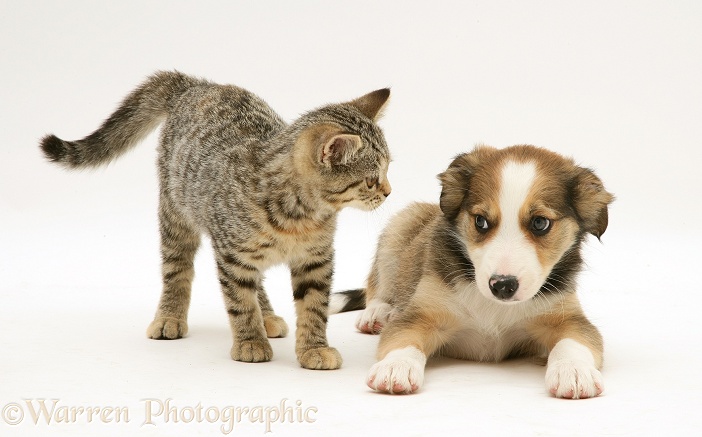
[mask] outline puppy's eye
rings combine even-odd
[[[532,217],[531,224],[531,230],[533,234],[539,236],[544,235],[550,231],[551,227],[551,221],[544,217],[540,216]]]
[[[475,218],[475,226],[478,231],[482,233],[488,232],[489,226],[487,219],[484,216],[480,215],[476,215]]]
[[[369,177],[367,178],[366,179],[366,184],[369,189],[371,189],[377,186],[378,182],[378,178],[376,177]]]

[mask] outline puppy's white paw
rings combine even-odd
[[[424,369],[426,362],[426,356],[419,350],[415,347],[410,346],[402,349],[394,350],[387,354],[385,358],[372,366],[367,379],[367,385],[371,388],[378,391],[394,394],[407,394],[416,392],[422,386],[424,378]]]
[[[582,399],[598,396],[603,392],[604,387],[601,373],[595,366],[594,359],[589,349],[576,341],[569,339],[565,339],[558,342],[551,352],[549,356],[545,379],[547,388],[551,394],[559,398]]]
[[[384,326],[388,321],[393,308],[390,304],[381,301],[377,299],[372,299],[367,303],[366,308],[359,316],[356,322],[356,326],[359,331],[370,334],[379,334]]]

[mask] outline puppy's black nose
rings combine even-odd
[[[501,300],[506,300],[512,298],[517,291],[519,286],[518,280],[515,276],[507,275],[492,275],[489,281],[489,287],[495,297]]]

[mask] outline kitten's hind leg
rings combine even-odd
[[[147,329],[147,337],[155,339],[176,339],[185,336],[188,330],[187,321],[187,313],[189,308],[191,292],[191,285],[194,275],[193,260],[200,243],[200,235],[180,214],[176,212],[167,196],[162,193],[159,208],[159,221],[161,241],[162,271],[162,278],[163,288],[155,318]]]
[[[271,346],[268,342],[258,295],[263,293],[262,283],[263,275],[256,267],[247,264],[235,255],[215,245],[215,252],[219,278],[227,312],[229,317],[233,340],[231,355],[233,360],[247,362],[259,362],[270,361],[273,355]]]
[[[276,315],[264,289],[258,290],[258,300],[261,310],[265,329],[268,338],[281,338],[286,336],[289,330],[288,325],[282,317]]]
[[[337,369],[341,367],[342,361],[340,354],[336,349],[328,346],[326,333],[330,288],[333,269],[332,256],[332,248],[329,247],[326,254],[318,260],[312,259],[291,266],[291,273],[297,317],[296,336],[296,352],[298,360],[302,367],[310,369]]]

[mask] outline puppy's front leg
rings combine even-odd
[[[597,328],[590,323],[582,312],[575,298],[565,301],[557,314],[545,315],[535,319],[531,327],[536,340],[546,347],[549,351],[545,380],[548,391],[553,395],[560,398],[581,399],[594,397],[603,393],[604,387],[600,370],[602,365],[603,347],[602,337]]]
[[[387,353],[384,358],[372,366],[369,372],[367,380],[367,385],[371,388],[378,391],[394,394],[407,394],[415,392],[422,386],[424,378],[424,368],[428,357],[416,346],[407,346],[403,348],[394,349]]]
[[[545,379],[547,387],[550,393],[559,398],[581,399],[594,397],[600,395],[603,390],[603,380],[594,356],[590,348],[576,340],[569,338],[564,338],[555,345],[549,354]]]
[[[427,358],[437,351],[451,335],[456,326],[455,317],[448,309],[415,304],[405,311],[397,318],[390,321],[381,333],[378,354],[379,361],[371,367],[367,380],[367,385],[374,390],[398,394],[406,394],[415,392],[421,388],[424,380],[424,370]]]

